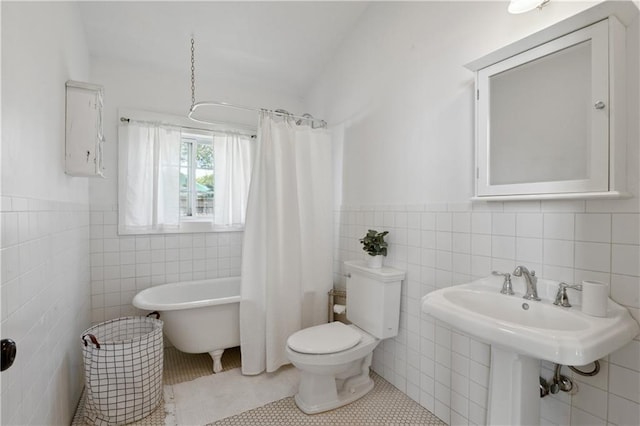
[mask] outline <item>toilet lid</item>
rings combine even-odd
[[[310,327],[299,331],[295,333],[288,338],[288,346],[293,350],[297,352],[309,354],[327,354],[342,351],[351,348],[360,342],[362,335],[352,328],[340,322],[336,321],[331,323]]]

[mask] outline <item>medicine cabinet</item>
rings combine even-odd
[[[102,146],[104,142],[102,117],[103,111],[103,88],[97,85],[74,81],[66,81],[66,114],[65,137],[65,172],[70,176],[99,177],[104,177],[103,156]]]
[[[562,22],[471,63],[466,66],[476,73],[476,143],[475,200],[577,198],[621,198],[629,196],[626,192],[626,94],[625,89],[626,67],[625,26],[610,12],[601,8]]]

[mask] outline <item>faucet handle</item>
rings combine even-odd
[[[578,291],[582,291],[582,284],[570,285],[564,282],[560,282],[559,285],[559,290],[562,289],[568,289],[566,288],[573,289]]]
[[[569,288],[579,291],[582,291],[582,285],[579,284],[575,285],[570,285],[564,282],[560,282],[558,286],[558,290],[555,298],[554,305],[562,306],[567,308],[573,306],[569,302],[567,291],[568,287]]]
[[[492,275],[499,276],[503,276],[504,278],[503,286],[500,292],[502,294],[513,295],[514,293],[512,286],[511,278],[511,274],[509,273],[504,273],[497,271],[492,271]]]

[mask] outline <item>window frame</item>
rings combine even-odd
[[[211,146],[212,152],[212,166],[211,170],[215,175],[215,169],[213,165],[215,162],[215,153],[213,150],[213,132],[209,132],[205,133],[200,131],[196,132],[189,129],[182,131],[181,140],[181,148],[183,144],[190,144],[188,166],[189,173],[187,177],[189,205],[192,214],[184,216],[180,215],[180,222],[190,222],[209,221],[213,219],[214,215],[214,211],[207,215],[199,215],[194,214],[194,209],[197,209],[197,194],[196,183],[197,185],[197,155],[198,145],[206,145]],[[212,199],[215,200],[215,192]]]

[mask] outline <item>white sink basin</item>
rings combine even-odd
[[[490,276],[470,283],[437,290],[422,297],[422,307],[424,312],[486,342],[520,354],[565,365],[585,365],[621,348],[638,334],[639,327],[625,308],[609,299],[607,317],[594,317],[582,313],[579,305],[580,297],[576,292],[569,292],[572,308],[564,308],[552,304],[559,282],[538,278],[538,292],[541,302],[522,299],[524,285],[520,278],[512,278],[516,294],[511,296],[500,294],[503,278]]]

